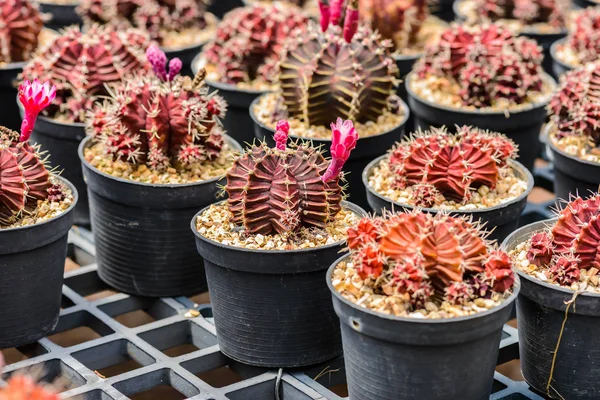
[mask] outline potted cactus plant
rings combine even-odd
[[[346,229],[354,224],[365,212],[358,207],[343,201],[342,167],[359,139],[351,121],[337,121],[332,136],[333,157],[329,163],[323,156],[320,149],[299,141],[286,145],[290,129],[289,123],[283,120],[278,123],[275,137],[276,147],[272,148],[264,142],[252,146],[236,159],[228,174],[225,189],[229,197],[228,201],[214,204],[200,211],[191,221],[191,227],[196,236],[197,249],[204,259],[212,307],[220,350],[230,358],[251,365],[266,367],[297,367],[317,364],[333,358],[341,353],[339,328],[324,279],[327,268],[345,246]]]
[[[521,280],[522,288],[517,301],[517,313],[519,336],[519,351],[523,376],[528,384],[547,398],[556,399],[596,399],[600,388],[595,372],[600,361],[598,344],[591,332],[600,326],[600,314],[598,307],[600,296],[598,273],[600,267],[598,249],[600,238],[600,196],[594,192],[588,198],[574,197],[558,212],[557,218],[528,225],[516,231],[502,244],[513,260],[515,269]]]
[[[101,24],[111,24],[124,29],[132,27],[145,31],[166,53],[168,58],[179,58],[183,64],[182,74],[191,74],[190,66],[195,56],[206,42],[214,36],[217,23],[216,17],[207,10],[207,0],[145,0],[141,2],[137,0],[81,0],[78,9],[86,25]]]
[[[94,26],[84,33],[77,27],[68,28],[47,47],[39,50],[25,67],[21,77],[25,79],[40,79],[47,77],[57,85],[57,100],[42,113],[32,135],[32,141],[39,144],[51,154],[50,163],[54,166],[59,165],[65,169],[64,176],[76,186],[81,197],[75,212],[75,224],[89,226],[89,213],[86,188],[81,171],[77,150],[80,142],[85,136],[84,122],[86,110],[90,109],[95,97],[109,95],[104,84],[118,81],[133,72],[141,70],[147,65],[144,52],[149,44],[147,36],[140,31],[132,30],[117,30],[111,27]]]
[[[469,125],[505,134],[519,146],[521,163],[531,171],[539,149],[539,135],[545,119],[545,108],[556,85],[553,79],[541,70],[542,51],[532,40],[522,37],[517,38],[505,28],[493,24],[479,27],[454,26],[444,33],[437,45],[429,47],[425,55],[417,64],[407,79],[410,109],[414,114],[416,126],[423,129],[445,125],[449,127]]]
[[[329,149],[331,144],[327,123],[332,119],[340,118],[352,120],[359,137],[360,144],[347,162],[347,168],[351,173],[348,178],[350,200],[362,207],[368,207],[360,173],[371,160],[381,155],[402,137],[409,114],[407,106],[395,93],[398,70],[390,51],[391,41],[385,40],[365,26],[358,26],[358,2],[353,0],[348,4],[343,21],[340,16],[341,9],[322,7],[322,17],[319,25],[311,22],[306,31],[294,33],[284,48],[278,72],[279,91],[262,95],[253,102],[250,109],[250,114],[255,124],[255,135],[260,140],[272,141],[277,121],[282,118],[287,118],[291,125],[294,138],[309,139],[317,146]]]
[[[347,232],[350,254],[339,258],[328,271],[327,280],[336,312],[340,319],[346,372],[350,399],[389,400],[420,399],[434,400],[451,399],[489,399],[503,326],[508,319],[520,286],[512,271],[510,257],[485,239],[486,234],[479,225],[464,217],[454,217],[441,213],[433,215],[416,210],[408,213],[363,218]]]
[[[533,176],[523,165],[516,161],[517,149],[514,143],[503,135],[464,126],[457,128],[458,134],[449,134],[445,128],[433,128],[429,131],[417,133],[399,143],[387,154],[371,162],[364,171],[363,178],[371,208],[380,216],[386,210],[412,209],[418,207],[428,212],[450,212],[454,215],[466,215],[485,224],[493,239],[502,240],[518,227],[519,217],[526,205],[527,197],[533,188]]]
[[[455,13],[459,19],[473,24],[492,22],[503,25],[515,33],[537,41],[544,51],[543,68],[549,74],[553,74],[553,65],[550,53],[552,44],[556,41],[566,36],[568,31],[567,26],[570,15],[571,0],[457,0],[454,4]]]
[[[207,85],[218,90],[228,103],[228,113],[223,122],[226,130],[241,143],[251,143],[254,138],[253,124],[248,111],[251,104],[261,94],[274,90],[276,81],[276,68],[284,41],[288,39],[295,29],[301,29],[308,24],[308,16],[295,6],[278,3],[270,4],[258,4],[236,9],[227,14],[219,25],[215,37],[196,58],[193,66],[194,72],[205,67],[207,71]]]
[[[72,226],[74,208],[77,201],[77,191],[68,181],[48,170],[38,147],[30,145],[28,141],[38,114],[54,100],[56,93],[55,87],[35,81],[31,82],[25,81],[19,88],[19,98],[25,110],[20,134],[5,127],[0,127],[0,223],[0,320],[0,348],[8,348],[31,343],[51,332],[58,321],[62,294],[63,272],[67,249],[68,232]]]
[[[232,163],[231,154],[241,151],[241,146],[223,133],[219,119],[225,114],[226,104],[216,93],[210,93],[204,82],[203,70],[193,79],[179,75],[181,60],[173,59],[167,63],[167,57],[157,46],[151,46],[146,53],[155,75],[139,73],[110,88],[110,98],[95,105],[86,119],[86,126],[89,137],[82,141],[79,152],[88,189],[99,276],[105,282],[123,292],[142,296],[159,297],[195,294],[206,289],[202,260],[194,249],[194,238],[189,233],[189,221],[198,209],[214,202],[219,191],[219,182]],[[123,238],[128,238],[124,247]]]
[[[47,23],[48,27],[55,30],[67,27],[73,25],[81,25],[82,21],[76,10],[80,0],[37,0],[41,11],[45,14],[51,15]]]
[[[573,22],[571,30],[566,38],[554,42],[551,49],[551,55],[553,63],[553,71],[557,77],[572,69],[577,68],[586,63],[595,61],[600,58],[600,6],[585,9],[578,14]]]
[[[555,192],[559,198],[567,199],[571,195],[584,194],[590,191],[597,191],[600,181],[600,61],[586,65],[570,72],[563,76],[559,89],[554,95],[548,107],[551,123],[547,125],[545,132],[547,136],[547,140],[554,163],[555,176],[554,183]]]

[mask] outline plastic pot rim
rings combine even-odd
[[[362,172],[362,181],[366,190],[374,196],[384,201],[391,203],[399,208],[399,210],[408,209],[408,210],[419,209],[429,213],[439,213],[447,212],[451,214],[472,214],[476,217],[479,213],[485,213],[506,207],[510,205],[521,201],[530,194],[534,186],[534,179],[530,171],[519,162],[515,160],[509,159],[508,164],[515,170],[519,171],[527,177],[527,190],[517,197],[507,202],[501,203],[489,208],[469,210],[442,210],[434,208],[421,208],[407,204],[399,203],[384,196],[374,190],[369,183],[369,177],[373,168],[386,158],[389,158],[389,153],[379,157],[369,163]]]
[[[596,168],[600,168],[600,163],[595,163],[591,161],[581,159],[575,156],[571,155],[556,147],[550,137],[550,133],[551,129],[555,127],[554,122],[549,122],[551,123],[546,124],[542,133],[546,142],[550,147],[552,151],[564,157],[572,160],[576,162],[590,166]]]
[[[72,193],[73,201],[71,205],[59,215],[55,217],[36,224],[11,228],[6,228],[0,229],[0,237],[2,234],[2,232],[16,232],[43,226],[46,224],[59,220],[65,217],[74,209],[77,204],[79,199],[79,195],[77,190],[71,182],[64,178],[59,175],[50,174],[54,177],[58,179],[70,189]]]
[[[567,37],[565,37],[560,39],[553,42],[550,48],[550,54],[552,58],[552,60],[568,71],[570,70],[577,69],[578,67],[566,63],[559,59],[556,55],[557,49],[559,45],[562,45],[566,43]]]
[[[520,270],[519,268],[513,267],[513,271],[518,274],[519,277],[544,288],[550,289],[567,294],[572,296],[576,291],[560,286],[549,284]],[[553,225],[557,220],[556,218],[552,218],[532,223],[519,228],[512,233],[505,239],[501,245],[502,250],[506,251],[508,243],[520,232],[535,225],[539,225],[544,224],[548,227]],[[584,291],[577,296],[582,296],[600,299],[600,293],[596,293]],[[533,235],[536,232],[532,232]]]
[[[78,155],[82,164],[90,170],[99,175],[104,177],[121,183],[139,186],[141,187],[160,188],[175,189],[196,186],[201,183],[206,184],[215,183],[224,178],[224,175],[206,180],[194,182],[178,184],[154,184],[130,180],[113,176],[102,171],[91,165],[85,158],[84,153],[84,149],[90,146],[93,140],[91,136],[86,136],[80,143],[78,147]],[[228,135],[224,134],[224,138],[230,146],[236,142]]]
[[[375,135],[370,135],[366,137],[359,137],[359,142],[361,139],[374,138],[381,136],[384,136],[398,129],[406,124],[410,116],[410,110],[407,104],[403,100],[399,100],[404,113],[402,121],[397,125],[383,132],[379,133]],[[250,106],[249,114],[254,123],[261,128],[269,131],[275,133],[275,129],[265,125],[260,121],[258,119],[254,112],[255,105],[266,95],[270,93],[265,93],[255,99]],[[315,140],[316,141],[331,142],[331,138],[308,138],[295,135],[290,132],[289,137],[293,139],[297,139],[308,142]]]
[[[301,254],[313,252],[316,250],[323,250],[343,246],[347,239],[344,239],[327,245],[303,249],[283,250],[266,250],[250,249],[228,245],[226,245],[208,238],[199,233],[196,227],[196,222],[198,217],[212,206],[224,204],[227,200],[225,200],[208,205],[195,214],[190,223],[190,227],[196,238],[211,245],[212,246],[237,252],[269,255],[278,254]],[[360,206],[353,203],[345,201],[341,202],[342,207],[353,212],[361,217],[367,214]]]
[[[440,105],[429,101],[416,94],[412,89],[410,83],[414,75],[414,71],[411,71],[405,78],[407,92],[409,96],[431,108],[463,115],[471,116],[475,115],[480,116],[501,116],[506,118],[506,113],[502,110],[483,110],[479,109],[471,110],[460,108],[455,108],[443,105]],[[512,111],[506,110],[510,116],[528,112],[538,109],[543,108],[548,104],[557,85],[556,82],[549,74],[542,72],[541,74],[544,81],[551,86],[551,91],[546,101],[531,104],[530,107]]]
[[[434,325],[441,325],[449,323],[458,323],[475,319],[496,313],[507,307],[512,306],[520,291],[521,285],[519,276],[515,275],[515,281],[512,294],[502,302],[499,306],[471,315],[453,318],[437,319],[425,319],[395,316],[374,311],[365,307],[359,306],[347,299],[343,297],[339,291],[333,287],[332,279],[331,279],[334,269],[345,259],[351,257],[351,254],[345,254],[338,259],[328,268],[326,276],[327,284],[330,290],[337,300],[346,305],[360,312],[376,317],[391,321],[407,323]]]

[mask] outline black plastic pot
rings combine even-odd
[[[540,145],[539,136],[546,117],[546,108],[547,102],[536,104],[530,108],[514,112],[507,118],[503,111],[488,111],[461,109],[457,109],[439,105],[430,102],[417,96],[410,88],[410,82],[413,77],[412,73],[406,78],[406,83],[409,100],[409,107],[414,115],[416,128],[427,129],[431,127],[440,127],[444,125],[453,131],[456,126],[467,125],[502,133],[509,137],[519,146],[520,162],[532,172],[534,162],[539,153]],[[554,81],[549,75],[545,75],[545,80],[555,86]]]
[[[399,97],[406,103],[408,103],[408,94],[406,88],[405,80],[408,74],[412,71],[414,64],[418,61],[422,54],[409,56],[398,55],[394,57],[399,71],[401,81],[397,88],[396,92]],[[405,130],[408,132],[413,132],[415,127],[414,122],[414,117],[411,113],[405,125]]]
[[[191,227],[196,237],[197,249],[204,259],[212,307],[220,350],[225,355],[244,364],[273,368],[296,367],[312,365],[327,361],[339,355],[342,349],[338,323],[324,279],[328,267],[334,261],[345,246],[346,241],[311,249],[276,251],[256,250],[227,246],[204,237],[196,231],[196,219],[205,210],[201,210],[192,220]],[[343,206],[363,216],[365,211],[351,203],[343,203]]]
[[[49,28],[57,30],[71,25],[82,25],[83,22],[80,15],[76,11],[78,1],[74,1],[75,4],[56,4],[39,1],[40,12],[51,14],[51,20],[45,24]]]
[[[198,209],[214,202],[221,190],[218,186],[225,181],[218,178],[198,183],[174,185],[155,185],[136,182],[111,176],[100,171],[90,165],[83,156],[83,150],[91,145],[91,138],[86,138],[79,147],[79,154],[88,188],[92,229],[94,234],[99,277],[106,283],[122,292],[141,296],[156,297],[166,297],[195,294],[206,289],[206,284],[202,260],[195,250],[193,237],[189,232],[189,221]],[[227,137],[228,142],[235,151],[242,151],[238,143]]]
[[[208,11],[214,14],[221,20],[225,14],[235,8],[244,6],[244,2],[241,0],[216,0],[211,2],[211,4],[208,9]]]
[[[574,5],[580,8],[593,7],[598,6],[600,3],[597,2],[592,0],[573,0]]]
[[[355,149],[351,153],[350,157],[344,166],[348,188],[345,192],[349,196],[349,200],[365,209],[369,207],[362,179],[362,172],[369,162],[378,157],[384,154],[398,141],[402,138],[405,132],[405,128],[410,112],[406,104],[402,103],[405,113],[405,117],[400,125],[386,132],[368,137],[360,138]],[[273,138],[274,130],[261,123],[256,116],[253,110],[255,105],[261,98],[257,98],[250,107],[250,115],[253,121],[255,137],[261,141],[265,141],[271,146],[275,145]],[[322,146],[324,157],[330,157],[330,153],[331,139],[306,139],[295,136],[292,131],[289,138],[309,140],[317,147]]]
[[[327,283],[331,292],[335,311],[340,319],[349,398],[355,400],[442,400],[451,399],[486,400],[490,397],[503,325],[508,319],[520,287],[517,278],[513,294],[499,307],[471,316],[450,319],[432,320],[398,317],[378,313],[355,304],[344,298],[332,285],[331,277],[335,267],[347,256],[343,256],[332,265],[327,274]]]
[[[447,22],[452,22],[454,19],[454,13],[453,8],[454,0],[438,0],[431,2],[430,7],[432,14],[443,20]]]
[[[559,40],[558,40],[553,43],[550,49],[550,54],[552,61],[552,66],[553,72],[555,77],[559,77],[571,70],[575,68],[567,64],[558,59],[556,55],[557,46],[565,44],[566,39],[564,38]]]
[[[18,75],[22,72],[25,62],[20,62],[16,63],[11,63],[6,65],[0,69],[0,102],[3,106],[0,112],[0,125],[4,126],[16,131],[19,131],[21,125],[21,121],[18,104],[15,101],[18,91],[15,85]]]
[[[45,336],[54,329],[58,321],[61,303],[64,265],[67,251],[68,233],[72,225],[75,206],[78,200],[77,191],[71,183],[60,178],[73,192],[74,204],[58,217],[36,225],[9,229],[0,229],[0,302],[0,349],[15,347],[31,343]]]
[[[520,359],[523,376],[529,385],[547,397],[555,399],[598,399],[600,391],[600,382],[597,377],[597,371],[600,364],[600,345],[594,333],[600,328],[600,294],[586,292],[579,294],[569,310],[564,329],[566,303],[573,299],[574,292],[566,288],[546,283],[516,269],[521,279],[521,290],[517,302],[517,311]],[[508,251],[512,250],[519,244],[530,238],[533,234],[554,223],[554,219],[531,224],[521,228],[508,237],[503,244],[503,248]],[[562,330],[562,336],[556,356],[550,391],[546,389],[556,348]]]
[[[195,58],[202,49],[206,43],[202,43],[197,45],[183,48],[179,49],[168,49],[164,48],[162,49],[165,53],[168,59],[179,58],[182,62],[183,66],[181,72],[182,75],[192,76],[196,73],[193,70],[193,63]]]
[[[463,216],[471,216],[474,220],[478,220],[485,224],[485,228],[488,230],[494,229],[489,238],[501,242],[518,227],[519,218],[527,203],[527,198],[534,186],[534,180],[532,175],[521,163],[514,161],[509,161],[510,164],[517,176],[522,179],[527,180],[528,184],[527,190],[518,197],[508,202],[485,209],[457,211],[451,212],[451,215]],[[362,176],[363,183],[366,189],[367,198],[371,209],[378,215],[382,215],[384,210],[392,211],[413,210],[415,207],[393,201],[376,192],[368,183],[373,169],[384,159],[389,155],[384,155],[371,162],[364,170]],[[438,213],[440,210],[429,208],[424,208],[423,211],[434,214]]]

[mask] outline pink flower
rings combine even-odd
[[[183,65],[181,60],[178,58],[174,58],[170,60],[169,65],[168,80],[170,81],[174,79],[179,73],[181,70]]]
[[[330,150],[332,158],[329,166],[322,178],[322,182],[326,182],[337,178],[342,169],[344,164],[348,159],[352,150],[355,148],[358,140],[358,135],[353,125],[353,122],[349,120],[344,121],[340,118],[338,118],[335,124],[331,123],[332,135],[332,142]]]
[[[37,117],[42,110],[50,105],[56,96],[56,86],[50,86],[49,82],[41,83],[36,79],[32,82],[25,80],[19,87],[19,99],[23,106],[24,110],[24,118],[22,122],[20,141],[24,142],[28,140],[33,130]]]
[[[286,149],[286,143],[288,138],[290,126],[288,120],[280,120],[276,126],[276,131],[274,135],[274,139],[276,143],[276,148],[282,151]]]
[[[320,15],[321,13],[320,25],[323,32],[325,32],[327,29],[330,23],[331,11],[330,7],[329,2],[328,0],[320,0],[319,3]]]
[[[151,65],[156,76],[163,81],[172,81],[182,69],[182,61],[178,58],[173,58],[168,64],[169,70],[167,74],[167,59],[166,54],[155,45],[150,45],[146,51],[146,56]]]

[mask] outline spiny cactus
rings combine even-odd
[[[500,168],[506,165],[507,161],[516,157],[517,152],[516,145],[509,139],[503,135],[464,126],[459,128],[456,135],[449,134],[445,128],[433,128],[429,131],[418,133],[401,142],[391,150],[389,158],[390,167],[394,173],[395,185],[400,189],[412,186],[415,205],[422,207],[432,207],[447,199],[465,203],[469,201],[472,192],[483,185],[493,189],[497,184]]]
[[[5,63],[28,61],[37,48],[39,35],[43,27],[43,21],[37,6],[28,0],[5,0],[0,3],[0,36],[3,38],[0,41],[0,62]]]
[[[594,61],[600,58],[600,7],[590,7],[581,11],[577,16],[566,40],[565,45],[574,52],[579,63],[583,64]]]
[[[540,92],[543,88],[542,71],[541,64],[543,57],[541,48],[533,41],[522,37],[518,38],[506,29],[494,24],[482,27],[478,26],[472,27],[454,26],[443,33],[438,43],[428,48],[425,55],[414,68],[419,79],[424,79],[430,76],[445,78],[458,85],[460,96],[464,105],[481,108],[495,105],[503,102],[513,105],[523,104],[533,92]]]
[[[364,217],[350,230],[348,243],[354,267],[362,279],[370,279],[385,295],[406,294],[414,308],[421,308],[425,302],[441,298],[454,304],[461,304],[488,295],[490,291],[504,293],[512,288],[514,281],[510,260],[507,254],[492,247],[486,240],[486,234],[479,225],[465,218],[449,216],[441,213],[435,215],[414,211],[409,213],[397,214],[387,214],[382,217]]]
[[[235,9],[227,14],[219,25],[214,40],[205,47],[204,54],[207,61],[216,67],[221,81],[232,84],[241,83],[249,83],[257,79],[272,84],[276,79],[276,68],[279,61],[283,45],[296,29],[303,29],[308,23],[308,17],[298,8],[280,3],[268,4],[259,4]]]
[[[146,52],[156,76],[142,75],[135,75],[112,87],[110,99],[96,105],[89,113],[86,119],[87,133],[104,144],[106,152],[115,159],[136,164],[145,163],[153,170],[163,171],[172,166],[186,168],[192,164],[217,158],[223,146],[223,136],[219,119],[225,115],[226,107],[224,100],[215,93],[208,94],[208,89],[204,84],[204,71],[200,71],[195,80],[178,75],[182,65],[179,59],[170,60],[167,72],[167,59],[164,53],[154,46],[150,46]]]
[[[311,24],[306,32],[293,36],[286,45],[279,68],[279,81],[281,86],[283,102],[289,116],[303,121],[306,125],[325,126],[332,118],[341,118],[361,122],[374,121],[389,108],[396,81],[397,67],[389,51],[391,40],[381,40],[380,36],[363,26],[358,28],[358,15],[357,0],[351,0],[346,9],[342,28],[336,24],[340,17],[333,1],[330,9],[323,9],[320,28],[315,24]]]
[[[81,0],[78,10],[86,23],[91,24],[95,23],[112,24],[122,27],[133,27],[147,31],[151,38],[161,44],[164,38],[165,32],[179,32],[185,29],[192,28],[204,29],[207,25],[206,16],[206,0]]]
[[[23,79],[48,79],[57,84],[57,101],[47,111],[48,116],[70,122],[83,122],[86,111],[92,107],[94,96],[108,96],[105,84],[117,82],[133,72],[142,72],[147,64],[144,53],[149,44],[147,36],[140,31],[132,30],[117,30],[111,27],[94,25],[84,33],[77,27],[68,28],[47,47],[38,51],[30,63],[26,65],[22,74]]]
[[[4,127],[0,127],[0,189],[0,226],[7,226],[13,224],[16,220],[37,207],[38,200],[44,200],[49,197],[51,188],[50,175],[38,150],[30,145],[27,141],[39,112],[53,101],[57,90],[47,83],[42,85],[37,80],[32,83],[25,81],[19,88],[19,98],[25,110],[25,117],[23,121],[20,134]],[[53,195],[57,196],[56,190],[59,188],[53,188]]]
[[[532,236],[530,248],[527,254],[527,258],[530,263],[535,265],[539,267],[543,266],[550,265],[554,252],[554,246],[552,242],[552,239],[548,232],[539,232]]]
[[[271,149],[264,143],[253,146],[237,159],[226,175],[227,179],[226,191],[229,197],[229,209],[233,215],[233,222],[245,227],[250,234],[283,234],[296,231],[302,227],[314,227],[323,228],[341,211],[342,192],[340,173],[343,165],[359,138],[350,122],[338,120],[332,129],[340,134],[332,136],[332,159],[330,163],[322,156],[320,150],[303,143],[298,143],[285,147],[290,125],[285,121],[280,121],[277,126],[276,139],[277,146]]]

